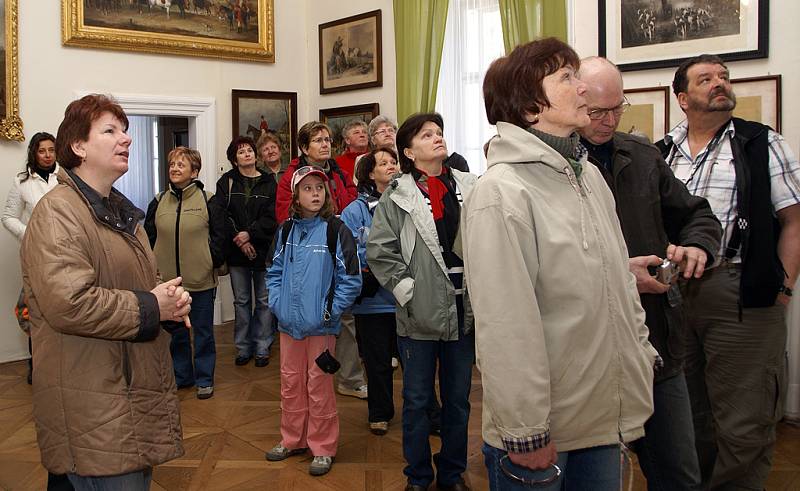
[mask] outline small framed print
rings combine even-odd
[[[298,148],[295,141],[297,133],[297,92],[275,92],[232,89],[232,136],[247,135],[257,142],[262,133],[271,130],[275,131],[281,140],[281,159],[282,165],[288,165],[291,158],[297,157]]]
[[[769,126],[777,132],[781,133],[781,75],[764,76],[736,79],[731,80],[733,91],[736,96],[737,104],[732,115],[747,120],[756,121]]]
[[[626,89],[624,91],[626,98],[631,105],[627,111],[623,114],[618,127],[618,131],[646,136],[650,142],[655,142],[663,138],[669,128],[669,87],[657,87]]]
[[[321,94],[382,86],[382,51],[381,10],[377,10],[329,22],[319,25],[319,82]]]

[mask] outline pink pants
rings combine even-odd
[[[325,373],[316,365],[315,360],[326,348],[335,353],[335,336],[310,336],[302,340],[297,340],[284,333],[280,333],[281,405],[281,429],[282,445],[289,449],[308,447],[314,456],[335,456],[339,437],[339,424],[333,382],[333,375]]]

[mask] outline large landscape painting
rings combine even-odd
[[[64,43],[70,45],[190,55],[244,59],[274,62],[274,39],[273,0],[62,0],[64,4]]]

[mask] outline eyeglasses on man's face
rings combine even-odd
[[[374,132],[375,137],[376,136],[382,136],[386,135],[395,134],[396,132],[395,128],[390,127],[386,127],[378,130]]]
[[[588,113],[588,115],[591,120],[600,120],[605,118],[607,114],[612,113],[616,117],[620,117],[631,105],[626,99],[622,99],[624,100],[618,105],[612,108],[601,108],[590,110]]]

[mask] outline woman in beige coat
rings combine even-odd
[[[160,320],[182,321],[189,314],[191,298],[180,286],[180,278],[157,285],[155,260],[140,220],[145,215],[111,185],[128,170],[128,149],[132,140],[127,134],[128,119],[120,106],[107,96],[89,95],[71,103],[59,128],[56,152],[61,165],[57,186],[39,201],[28,223],[21,253],[24,289],[30,305],[34,359],[33,410],[42,462],[49,472],[66,474],[76,490],[113,489],[148,490],[153,466],[183,455],[178,405],[169,347],[169,335],[161,329]]]
[[[488,168],[465,203],[463,238],[466,277],[476,321],[476,352],[483,383],[483,432],[485,458],[492,490],[529,489],[525,483],[540,482],[543,489],[619,489],[620,438],[626,442],[643,436],[643,424],[652,412],[652,376],[657,354],[647,340],[647,331],[633,276],[628,271],[628,256],[610,191],[595,166],[586,165],[586,152],[578,143],[576,129],[588,124],[584,85],[576,76],[580,61],[570,46],[552,38],[518,46],[511,54],[492,63],[483,84],[487,115],[499,132],[488,145]]]

